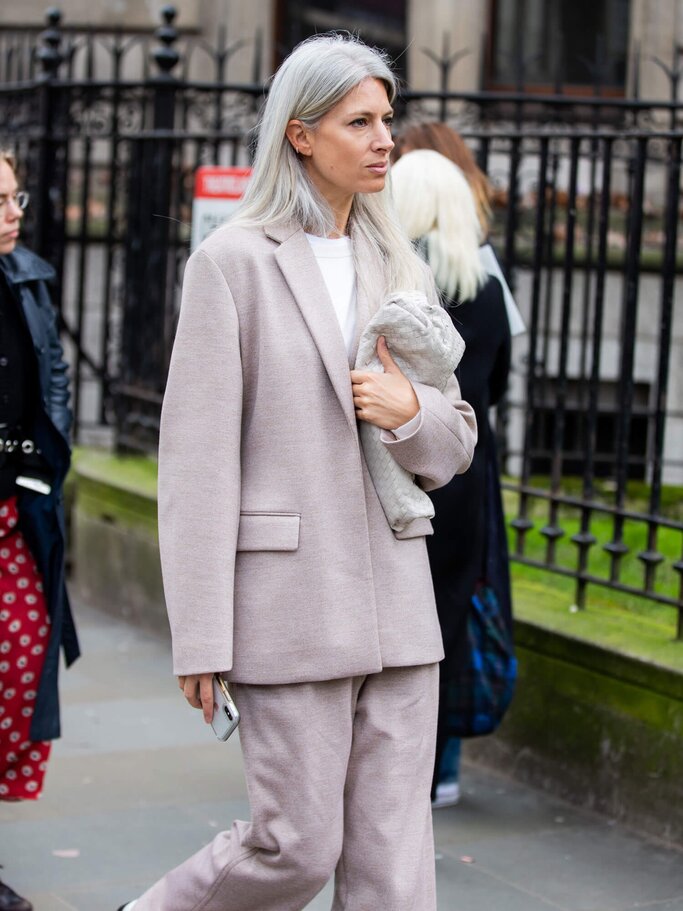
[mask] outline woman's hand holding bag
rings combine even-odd
[[[384,335],[377,339],[376,351],[384,372],[355,370],[351,371],[351,377],[354,405],[358,419],[390,431],[402,426],[416,416],[419,411],[419,402],[410,381],[403,373],[392,357]]]

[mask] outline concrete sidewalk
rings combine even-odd
[[[112,911],[229,825],[233,817],[249,818],[237,738],[219,745],[197,714],[185,705],[170,674],[169,649],[164,642],[110,617],[82,608],[77,611],[84,656],[62,679],[64,737],[55,746],[43,798],[36,803],[0,804],[0,861],[5,881],[32,900],[37,911]],[[626,911],[632,909],[683,911],[683,856],[598,817],[585,814],[554,799],[468,765],[463,770],[463,797],[459,807],[435,812],[439,911]],[[332,902],[329,884],[306,911],[326,911]],[[356,911],[393,911],[389,909],[352,909]]]

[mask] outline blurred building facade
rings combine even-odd
[[[262,46],[262,79],[268,76],[291,47],[311,33],[341,28],[357,31],[366,41],[387,48],[398,62],[410,88],[420,90],[443,88],[471,91],[524,87],[528,91],[594,92],[596,84],[607,95],[658,99],[670,97],[671,83],[660,63],[674,68],[683,47],[683,0],[523,0],[284,0],[176,0],[177,26],[210,42],[223,26],[230,40],[252,39],[260,31]],[[60,0],[65,26],[149,31],[159,21],[163,0]],[[0,28],[42,25],[47,0],[4,0],[0,6]],[[235,81],[254,77],[250,53],[235,53],[230,60],[229,77]],[[444,86],[438,59],[458,55]],[[197,55],[193,75],[199,78],[211,64]]]

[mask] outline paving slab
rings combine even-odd
[[[0,804],[0,857],[6,880],[33,902],[35,911],[113,911],[121,902],[140,893],[166,870],[185,859],[235,819],[250,816],[237,737],[220,745],[195,711],[186,706],[172,677],[168,641],[81,605],[77,609],[84,656],[71,670],[62,673],[63,738],[55,744],[42,799],[32,803]],[[465,762],[461,804],[434,812],[439,911],[683,911],[683,854],[626,829],[614,821],[585,812],[486,770]],[[331,882],[305,911],[329,911],[333,895]],[[352,909],[356,911],[390,911],[394,909]]]

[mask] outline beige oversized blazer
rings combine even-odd
[[[260,684],[314,681],[378,672],[384,667],[437,662],[443,654],[424,537],[432,528],[424,518],[397,538],[389,527],[364,463],[353,405],[347,351],[322,275],[303,231],[295,224],[280,224],[270,229],[224,226],[207,239],[189,259],[185,273],[180,316],[162,412],[159,458],[159,534],[165,594],[172,633],[175,674],[228,671],[231,681]],[[454,379],[446,394],[414,383],[423,416],[417,430],[408,439],[386,443],[399,464],[418,476],[424,489],[438,487],[469,466],[476,439],[476,422]],[[370,284],[358,289],[358,336],[381,300]]]

